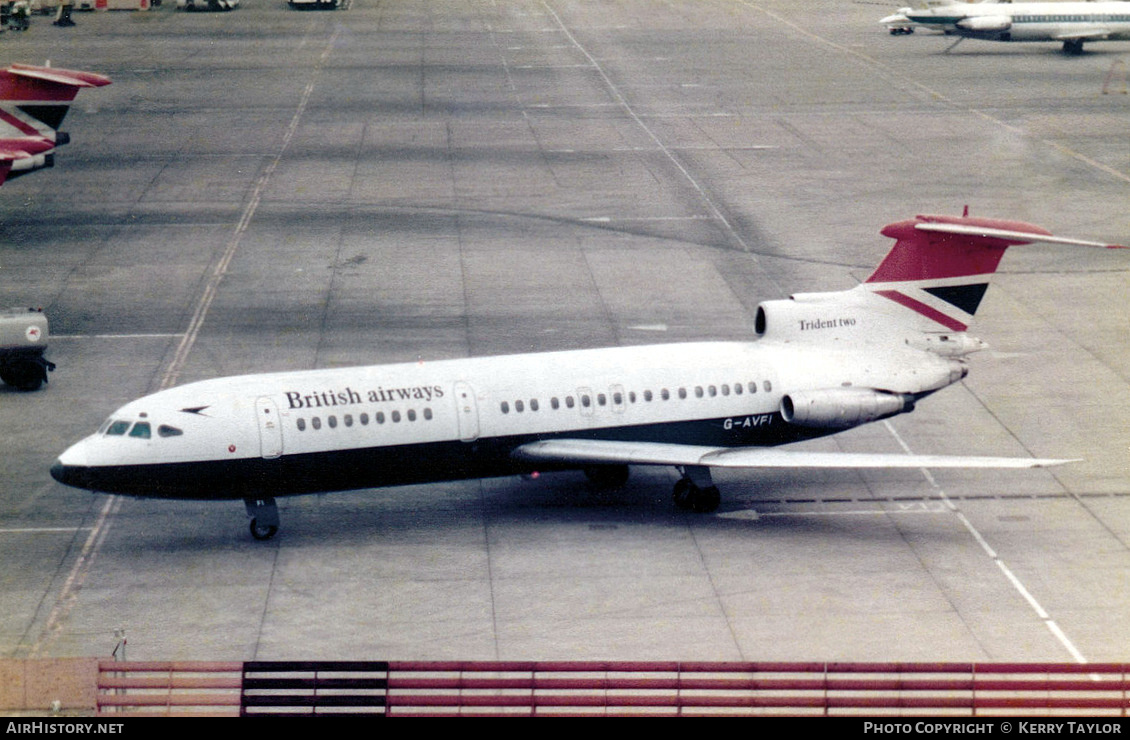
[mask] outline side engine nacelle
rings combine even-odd
[[[982,32],[1004,31],[1009,29],[1012,24],[1012,20],[1010,16],[996,15],[969,16],[954,23],[958,28],[969,31]]]
[[[781,413],[786,422],[799,426],[817,428],[843,429],[913,410],[915,401],[912,396],[861,388],[836,388],[821,390],[796,392],[785,395],[781,402]]]

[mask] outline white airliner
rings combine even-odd
[[[897,14],[883,18],[880,22],[888,26],[892,33],[905,33],[917,26],[922,26],[962,37],[955,44],[966,38],[1000,41],[1061,41],[1066,54],[1082,54],[1084,41],[1130,40],[1130,2],[990,2],[968,3],[928,1],[917,7],[900,8]]]
[[[622,347],[226,377],[191,383],[145,396],[115,411],[96,432],[63,452],[50,471],[59,482],[94,491],[144,497],[245,500],[254,538],[268,539],[278,530],[277,496],[579,468],[606,485],[624,483],[630,464],[675,466],[682,474],[673,491],[677,506],[707,513],[719,505],[719,492],[710,479],[712,467],[773,468],[1041,467],[1068,461],[1047,459],[829,453],[766,448],[826,435],[913,410],[916,402],[966,376],[965,356],[985,345],[965,333],[1007,246],[1037,242],[1092,246],[1114,246],[1057,237],[1036,225],[968,217],[922,216],[889,225],[881,231],[897,242],[866,283],[842,292],[800,294],[759,304],[756,315],[757,340]]]

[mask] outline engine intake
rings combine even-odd
[[[858,297],[847,292],[835,293],[796,294],[788,300],[773,300],[760,303],[757,309],[754,329],[761,338],[787,341],[797,341],[812,340],[826,342],[838,339],[857,338],[866,331],[870,323],[867,319],[868,311]]]
[[[914,400],[912,396],[861,388],[839,388],[791,393],[784,396],[781,402],[781,412],[785,422],[804,427],[842,429],[914,410]]]

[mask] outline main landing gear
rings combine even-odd
[[[261,541],[270,539],[277,533],[279,525],[279,518],[277,506],[273,498],[266,498],[262,499],[244,499],[247,515],[251,517],[249,527],[251,535],[257,540]]]
[[[709,467],[701,466],[677,466],[681,477],[675,484],[673,494],[674,502],[678,508],[699,513],[709,513],[715,511],[720,503],[720,491],[713,483]],[[584,469],[585,474],[592,483],[601,488],[616,488],[624,485],[628,478],[629,469],[627,465],[595,465]]]
[[[715,511],[720,503],[720,493],[718,488],[713,484],[709,468],[698,466],[681,466],[677,468],[682,476],[675,484],[673,494],[674,501],[677,507],[699,513],[709,513]]]
[[[1063,42],[1062,50],[1064,54],[1075,56],[1081,55],[1083,52],[1083,39],[1068,39]]]

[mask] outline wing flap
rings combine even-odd
[[[731,448],[660,443],[570,439],[553,439],[528,443],[515,449],[511,454],[517,459],[534,462],[547,462],[577,464],[618,464],[696,466],[728,468],[796,468],[886,469],[927,468],[1040,468],[1061,465],[1078,460],[1056,459],[861,453],[831,453],[756,447]]]

